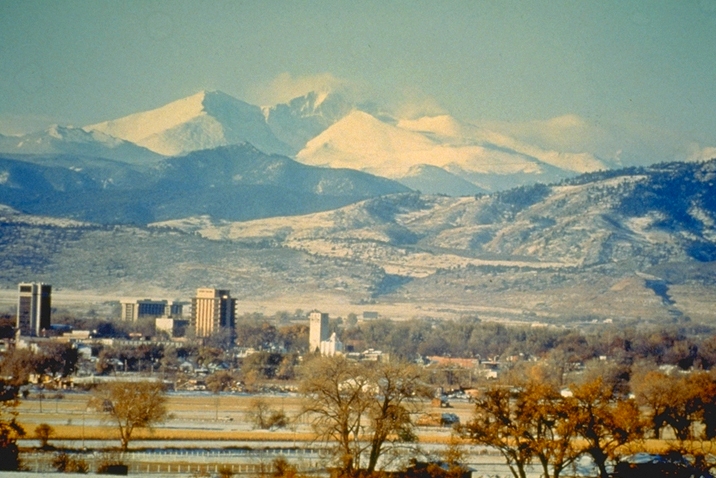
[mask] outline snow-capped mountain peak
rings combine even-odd
[[[22,137],[0,137],[0,152],[27,153],[59,153],[95,154],[100,157],[144,164],[162,156],[179,156],[194,151],[246,143],[265,153],[294,157],[305,164],[339,168],[351,168],[402,181],[421,190],[459,194],[476,189],[492,191],[535,182],[551,182],[581,173],[607,169],[609,165],[590,152],[536,144],[509,131],[503,132],[461,121],[447,114],[410,119],[397,119],[370,102],[358,104],[335,92],[314,91],[281,104],[260,108],[219,91],[201,91],[151,110],[88,126],[82,129],[54,126],[44,133]],[[582,127],[577,118],[566,117],[554,120],[558,128]],[[429,185],[433,182],[440,185],[438,191]],[[130,150],[138,145],[143,153]],[[119,150],[131,151],[129,156]]]
[[[203,114],[203,102],[207,92],[202,91],[194,95],[175,101],[156,109],[127,116],[122,118],[85,127],[89,131],[94,130],[104,132],[138,144],[147,138],[180,125]]]
[[[433,162],[426,158],[437,146],[434,142],[421,134],[399,128],[381,121],[369,114],[359,110],[355,110],[307,143],[305,148],[297,154],[297,159],[307,164],[358,169],[393,178],[402,176],[414,165],[424,163],[429,164]]]
[[[448,138],[459,138],[465,136],[465,125],[450,115],[440,115],[436,116],[427,116],[416,119],[409,120],[405,119],[399,121],[397,126],[404,129],[417,132],[421,132],[441,136]]]
[[[263,108],[263,113],[267,123],[277,137],[293,147],[295,152],[303,149],[307,142],[352,111],[355,107],[347,101],[340,94],[324,92],[311,92],[303,96],[295,98],[287,103]]]
[[[136,164],[150,164],[162,160],[162,156],[152,152],[145,148],[124,140],[111,136],[100,131],[87,131],[83,129],[69,126],[53,125],[46,130],[21,136],[0,136],[0,152],[12,154],[64,154],[96,157]]]
[[[89,126],[85,129],[100,131],[138,144],[158,153],[170,156],[184,154],[191,151],[247,142],[268,153],[291,154],[291,149],[275,137],[266,123],[260,108],[237,99],[220,91],[202,91],[194,95],[175,101],[156,109]]]

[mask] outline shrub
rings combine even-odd
[[[234,472],[230,466],[223,465],[225,466],[221,466],[218,470],[218,477],[221,478],[231,478],[234,476]]]
[[[273,462],[273,468],[272,477],[277,478],[295,478],[298,476],[297,469],[294,465],[290,464],[286,459],[282,457],[277,457]]]
[[[252,402],[250,414],[251,420],[256,428],[262,429],[283,428],[288,425],[288,419],[284,411],[270,408],[269,403],[265,400],[261,398],[258,398]]]
[[[83,473],[85,474],[89,472],[89,467],[86,461],[81,458],[74,458],[63,452],[58,454],[53,458],[52,465],[57,472],[72,473]]]
[[[48,447],[48,443],[50,438],[54,433],[54,428],[48,424],[44,423],[40,423],[34,430],[36,438],[40,441],[40,445],[43,449]]]
[[[97,467],[96,474],[103,474],[124,475],[128,474],[128,465],[123,462],[119,457],[112,454],[107,454],[101,458]]]

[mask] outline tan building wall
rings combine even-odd
[[[222,328],[228,328],[233,329],[235,325],[235,312],[236,300],[230,297],[230,291],[210,288],[200,288],[192,301],[191,327],[193,328],[196,337],[207,337],[217,332]]]

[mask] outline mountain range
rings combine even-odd
[[[141,165],[153,164],[161,160],[163,156],[130,142],[96,131],[89,131],[79,128],[54,125],[46,130],[21,136],[0,136],[0,154],[19,155],[71,155],[107,159]]]
[[[380,112],[374,105],[352,103],[337,93],[312,92],[285,103],[266,107],[253,105],[218,91],[204,91],[151,110],[78,128],[54,126],[45,131],[18,137],[0,137],[0,153],[12,155],[61,154],[96,157],[146,166],[160,162],[162,158],[180,156],[197,151],[248,143],[265,154],[285,156],[308,165],[335,168],[350,168],[397,181],[411,188],[434,194],[462,195],[501,190],[537,182],[550,183],[582,173],[606,169],[615,165],[588,152],[559,151],[549,150],[487,129],[461,122],[448,115],[413,118],[397,118]]]
[[[406,187],[392,181],[352,170],[319,168],[303,165],[283,156],[265,154],[248,144],[242,144],[192,152],[182,156],[165,158],[155,163],[142,165],[99,158],[70,155],[0,155],[0,203],[28,213],[95,222],[101,224],[142,224],[206,213],[215,219],[238,220],[297,214],[333,209],[369,197],[405,191]]]
[[[283,310],[296,307],[325,307],[334,315],[371,309],[392,317],[460,317],[465,315],[537,322],[593,321],[598,320],[685,322],[689,320],[712,323],[716,297],[716,160],[703,163],[673,163],[590,173],[549,185],[523,186],[496,193],[453,198],[407,191],[371,197],[335,209],[298,215],[247,220],[221,219],[203,211],[145,225],[112,225],[26,214],[8,207],[0,209],[2,285],[11,289],[21,280],[42,280],[75,291],[90,290],[108,297],[129,296],[190,297],[196,287],[210,285],[230,288],[244,310]],[[235,147],[192,153],[165,167],[167,176],[197,175],[203,160],[221,150],[233,168]],[[221,188],[237,174],[237,169],[226,169],[216,175],[214,187]],[[247,163],[274,158],[247,146],[237,148],[250,157]],[[265,170],[263,166],[254,171],[241,170],[247,177]],[[202,178],[198,190],[212,189]]]
[[[57,126],[21,137],[0,136],[0,285],[12,295],[18,281],[49,281],[59,290],[74,290],[84,304],[89,290],[113,304],[122,296],[188,298],[198,286],[229,287],[246,310],[275,310],[280,307],[325,308],[337,315],[371,308],[387,316],[453,318],[465,316],[549,322],[599,319],[713,322],[716,251],[716,160],[699,163],[671,163],[615,169],[614,163],[584,151],[557,151],[446,116],[394,118],[371,104],[355,104],[336,94],[311,93],[282,104],[260,108],[220,92],[202,92],[155,109],[83,127]]]

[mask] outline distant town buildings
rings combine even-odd
[[[190,326],[193,330],[196,337],[208,337],[222,330],[229,330],[233,331],[235,327],[236,303],[236,299],[230,297],[230,291],[210,288],[198,288],[196,296],[192,300],[192,310],[190,322]]]
[[[345,350],[344,345],[337,337],[335,332],[329,335],[329,317],[327,313],[322,313],[314,309],[309,315],[309,352],[313,353],[317,351],[324,356],[332,356],[344,354]]]
[[[135,322],[140,318],[175,317],[181,317],[183,313],[183,303],[175,301],[143,299],[134,301],[121,301],[121,320],[126,321]]]
[[[20,283],[18,287],[18,298],[16,326],[22,336],[41,336],[43,331],[49,329],[51,325],[51,285],[40,283]]]
[[[319,311],[315,310],[309,313],[309,351],[312,353],[321,350],[321,342],[329,339],[329,319],[327,313],[322,313]]]

